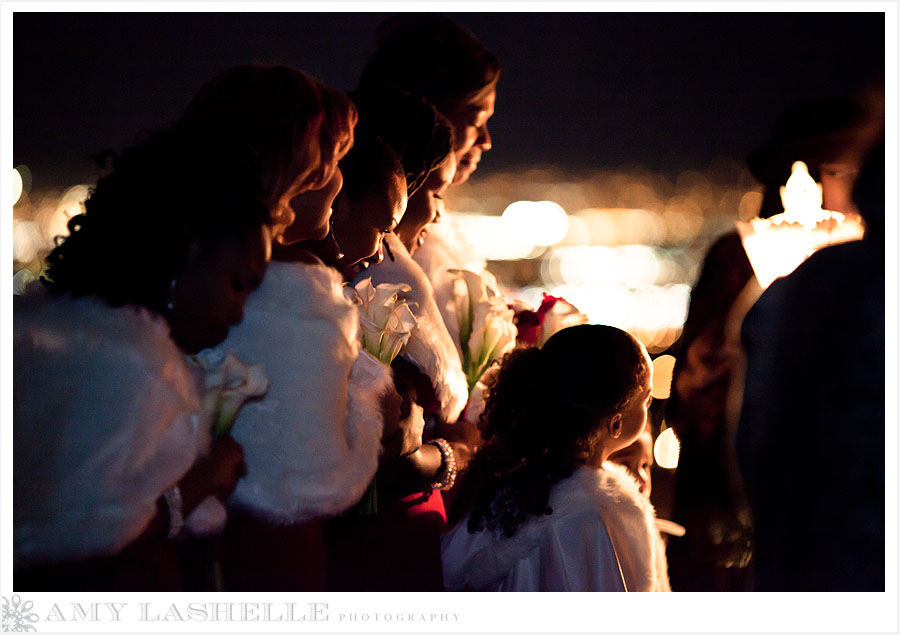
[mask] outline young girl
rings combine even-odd
[[[606,325],[580,325],[559,331],[541,348],[518,349],[506,356],[491,389],[482,421],[485,442],[461,476],[459,497],[454,510],[466,513],[464,519],[441,539],[445,587],[450,590],[505,591],[668,591],[669,587],[664,556],[654,548],[655,520],[652,506],[623,467],[606,461],[612,453],[635,442],[647,424],[651,392],[652,367],[645,347],[628,333]]]

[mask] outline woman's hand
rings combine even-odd
[[[243,447],[229,435],[224,435],[214,441],[208,454],[197,461],[179,482],[184,504],[184,513],[186,517],[202,500],[211,495],[225,502],[236,487],[238,480],[248,473],[243,458]]]
[[[413,401],[414,396],[407,389],[402,396],[396,389],[391,388],[382,397],[382,409],[385,425],[382,441],[383,448],[381,459],[383,461],[404,457],[416,452],[421,445],[424,425],[423,409]]]

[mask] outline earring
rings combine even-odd
[[[336,239],[333,229],[333,222],[330,226],[329,235],[336,249],[336,257],[338,260],[342,259],[346,256],[342,251],[339,244]]]
[[[174,305],[174,298],[175,290],[177,279],[173,278],[170,284],[166,299],[166,307],[169,312],[173,311]]]

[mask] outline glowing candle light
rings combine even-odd
[[[767,219],[754,218],[747,222],[738,222],[737,227],[745,250],[760,284],[764,289],[778,277],[788,275],[816,250],[826,246],[859,239],[864,235],[864,228],[860,217],[822,209],[822,187],[813,180],[805,163],[798,161],[792,165],[792,174],[780,191],[784,212]]]

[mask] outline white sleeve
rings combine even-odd
[[[379,401],[380,394],[392,380],[390,369],[374,360],[375,370],[366,374],[368,360],[359,353],[356,341],[356,309],[342,298],[339,286],[332,290],[329,275],[307,268],[310,280],[277,283],[284,267],[275,270],[274,288],[259,290],[249,297],[243,322],[233,330],[222,346],[247,364],[262,364],[269,381],[269,390],[263,399],[243,405],[231,433],[243,447],[248,473],[239,483],[229,503],[264,517],[271,522],[289,524],[340,513],[359,500],[376,472],[383,424]],[[306,298],[294,297],[294,306],[278,305],[272,295],[298,292]],[[322,283],[316,290],[311,283],[317,280]],[[270,281],[268,272],[264,285]]]

